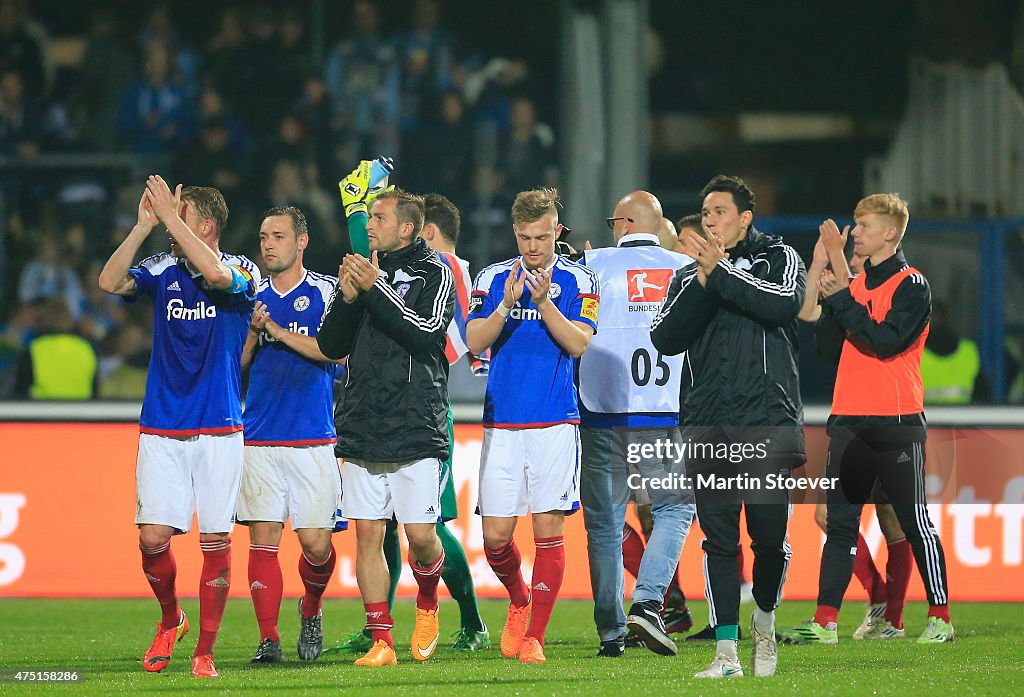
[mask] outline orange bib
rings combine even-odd
[[[836,415],[865,416],[897,416],[923,412],[923,387],[920,369],[921,357],[929,329],[927,325],[912,345],[897,355],[887,358],[879,358],[870,348],[854,339],[848,331],[843,345],[835,387],[831,414]],[[906,277],[919,271],[910,267],[894,275],[877,288],[870,290],[866,288],[866,274],[860,274],[850,282],[850,292],[856,302],[866,307],[872,320],[881,325],[890,310],[894,291]]]

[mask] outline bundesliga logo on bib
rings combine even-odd
[[[673,273],[673,269],[636,269],[626,271],[627,278],[628,298],[629,302],[660,302],[665,299]]]

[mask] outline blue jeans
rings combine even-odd
[[[663,478],[684,473],[683,463],[670,458],[640,457],[637,447],[657,441],[681,442],[678,428],[642,429],[581,428],[582,454],[580,490],[587,532],[592,591],[595,603],[594,616],[601,642],[624,637],[626,617],[622,605],[625,584],[622,551],[622,532],[632,489],[643,478]],[[677,488],[669,489],[646,488],[651,503],[654,528],[645,550],[632,598],[632,602],[655,601],[661,604],[677,567],[683,543],[693,520],[695,511],[692,491]],[[640,460],[631,465],[626,459]]]

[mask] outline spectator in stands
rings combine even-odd
[[[98,398],[106,399],[140,400],[144,397],[150,354],[149,336],[139,324],[130,324],[123,327],[109,337],[115,351],[105,361],[101,361],[102,370],[99,382]]]
[[[701,235],[703,234],[701,215],[696,213],[681,217],[676,224],[677,232],[677,243],[673,250],[682,254],[684,237],[691,231],[696,234]]]
[[[402,110],[401,125],[403,132],[415,131],[436,112],[434,101],[452,87],[452,74],[453,52],[452,41],[448,33],[440,28],[440,11],[436,0],[415,0],[413,10],[413,30],[398,42],[402,52],[401,103]]]
[[[313,148],[307,137],[306,127],[297,115],[289,114],[284,117],[278,127],[276,139],[262,147],[258,154],[256,164],[253,168],[254,189],[261,192],[266,192],[270,185],[275,165],[282,161],[287,161],[299,168],[305,178],[316,181],[315,164]],[[314,167],[310,172],[309,167]]]
[[[153,42],[147,49],[145,59],[145,78],[128,89],[122,98],[120,114],[120,125],[128,146],[138,154],[153,155],[171,154],[175,148],[185,141],[189,133],[192,110],[186,92],[174,79],[169,48],[165,43]]]
[[[139,35],[139,45],[144,56],[152,46],[160,44],[167,48],[171,66],[171,72],[177,79],[189,98],[194,98],[198,88],[200,74],[200,62],[198,53],[184,41],[174,24],[168,4],[159,4],[153,9]]]
[[[42,26],[29,18],[27,3],[23,0],[4,0],[0,5],[0,71],[15,70],[22,76],[25,90],[30,97],[42,100],[48,96],[53,84],[55,71],[50,52],[48,38]]]
[[[240,72],[245,68],[243,64],[247,38],[241,15],[241,10],[236,7],[227,7],[221,10],[217,31],[207,43],[204,52],[205,71],[208,84],[212,86],[221,94],[226,95],[230,99],[234,93],[230,91],[235,84]]]
[[[35,304],[16,304],[7,321],[0,330],[0,399],[9,399],[15,396],[22,356],[37,333],[37,308]]]
[[[233,108],[246,122],[256,140],[272,138],[280,120],[291,107],[291,101],[288,97],[293,86],[300,79],[300,75],[292,76],[287,84],[283,84],[278,64],[281,45],[278,36],[277,18],[272,7],[260,3],[246,12],[248,37],[238,51],[237,60],[232,63],[230,72],[223,74],[218,86]]]
[[[317,167],[320,187],[326,189],[335,187],[339,172],[344,171],[344,167],[350,165],[349,161],[339,161],[335,159],[335,135],[332,129],[332,117],[331,106],[323,77],[318,74],[310,74],[304,79],[302,92],[291,113],[299,119],[303,127],[307,142],[315,143],[313,150],[313,157]]]
[[[136,66],[131,51],[121,40],[121,31],[116,13],[109,7],[98,7],[92,13],[87,43],[79,68],[79,79],[72,96],[72,107],[78,130],[87,143],[99,151],[111,150],[115,143],[119,98],[136,79]]]
[[[403,145],[404,159],[403,172],[408,174],[411,189],[418,191],[434,190],[446,196],[459,208],[468,206],[474,165],[473,139],[469,137],[470,127],[466,122],[464,104],[458,91],[450,90],[443,95],[439,104],[439,117],[423,127],[418,136]]]
[[[242,172],[246,170],[245,154],[231,144],[228,122],[222,117],[214,116],[202,124],[197,138],[178,152],[174,167],[175,180],[201,186],[214,187],[220,191],[233,207],[242,204],[246,194],[243,188]]]
[[[504,183],[503,189],[506,197],[514,197],[516,192],[530,189],[539,185],[552,186],[557,185],[556,153],[554,147],[554,133],[550,127],[537,121],[535,107],[532,99],[522,96],[513,100],[511,111],[511,129],[502,140],[499,151],[497,166]]]
[[[85,295],[78,276],[72,266],[67,263],[61,248],[61,244],[56,234],[51,232],[42,234],[36,256],[23,268],[19,280],[19,301],[23,303],[33,303],[37,301],[61,298],[65,303],[64,307],[74,323],[81,315],[85,300]]]
[[[29,345],[28,350],[22,357],[16,392],[19,396],[45,400],[82,400],[92,398],[96,391],[97,357],[91,345],[76,333],[74,320],[64,299],[60,297],[51,297],[45,301],[40,309],[41,333]]]
[[[921,359],[921,374],[923,383],[925,404],[969,404],[973,401],[986,401],[990,398],[988,386],[980,370],[980,360],[978,348],[975,342],[968,338],[959,336],[949,322],[948,307],[942,300],[934,299],[929,331]]]
[[[198,120],[200,124],[206,123],[215,119],[219,119],[227,125],[230,145],[240,152],[248,152],[251,146],[249,134],[246,126],[228,106],[219,91],[213,85],[207,84],[200,93],[198,103]]]
[[[30,159],[40,154],[42,135],[42,114],[36,100],[26,95],[21,75],[13,69],[9,69],[0,74],[0,154]]]
[[[345,146],[347,162],[357,161],[366,156],[384,155],[398,156],[398,130],[400,111],[400,63],[394,44],[380,35],[378,11],[373,4],[365,0],[356,0],[353,9],[353,30],[351,35],[337,44],[329,56],[325,73],[325,81],[334,107],[336,131],[347,136]]]

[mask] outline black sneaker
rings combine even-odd
[[[685,641],[716,641],[715,628],[708,624],[704,629],[685,638]],[[738,639],[742,639],[742,631],[738,629]]]
[[[625,652],[625,638],[602,641],[597,657],[608,657],[615,658],[622,657]]]
[[[279,642],[274,641],[269,638],[265,638],[261,642],[253,658],[251,659],[250,663],[275,663],[283,661],[283,653]]]
[[[676,655],[678,650],[675,643],[665,630],[665,626],[660,613],[661,609],[660,603],[652,601],[645,601],[638,603],[633,603],[627,616],[626,625],[627,629],[641,638],[648,649],[660,655]]]
[[[625,636],[624,645],[626,649],[642,648],[646,648],[645,642],[637,634],[630,632]]]
[[[298,607],[300,622],[300,630],[297,645],[297,652],[300,659],[307,661],[315,660],[322,652],[323,641],[322,618],[322,610],[310,618],[303,618],[302,613],[302,600],[300,597]]]

